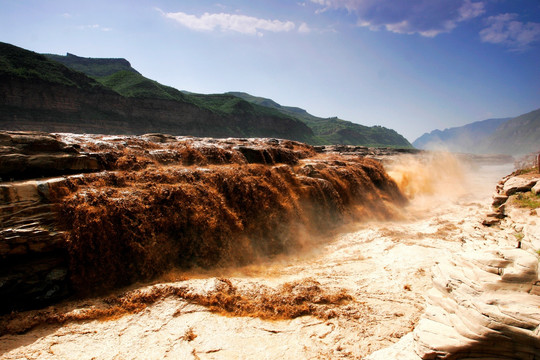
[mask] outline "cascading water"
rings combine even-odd
[[[489,247],[505,240],[494,230],[480,226],[481,218],[489,208],[489,199],[498,179],[509,171],[511,167],[491,166],[474,167],[447,154],[437,153],[383,159],[393,183],[378,163],[368,159],[311,154],[299,157],[282,165],[265,162],[274,155],[251,155],[259,164],[246,164],[233,149],[213,149],[211,162],[193,143],[179,158],[159,145],[147,154],[134,148],[122,162],[125,172],[89,175],[62,183],[55,195],[64,200],[59,210],[63,217],[63,226],[77,225],[67,232],[72,260],[72,282],[78,287],[114,286],[153,277],[153,283],[137,284],[104,297],[59,304],[54,308],[11,316],[2,323],[5,333],[25,332],[42,323],[59,324],[54,327],[38,327],[24,335],[4,335],[0,349],[4,358],[32,357],[50,348],[50,358],[100,357],[105,358],[258,358],[262,350],[267,358],[360,358],[396,342],[415,327],[426,303],[423,297],[431,285],[431,267],[456,251]],[[188,157],[191,165],[170,164]],[[310,152],[295,144],[290,151]],[[409,197],[408,206],[398,189]],[[94,147],[111,146],[95,141]]]

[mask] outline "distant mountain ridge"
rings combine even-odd
[[[115,58],[106,59],[80,57],[69,53],[65,55],[39,54],[0,42],[0,127],[9,130],[40,130],[52,132],[74,132],[136,134],[151,132],[166,132],[175,135],[209,136],[214,137],[276,137],[302,141],[314,145],[339,144],[411,148],[411,144],[402,136],[393,130],[378,126],[368,127],[335,118],[326,119],[314,117],[302,109],[282,106],[269,99],[259,98],[243,93],[212,94],[208,95],[183,92],[145,77],[132,67],[127,59]]]
[[[531,153],[533,152],[540,153],[540,108],[509,120],[498,127],[496,131],[484,141],[481,145],[483,152],[495,152],[496,150],[501,153],[514,154],[518,155]]]
[[[478,153],[499,153],[513,155],[521,155],[536,152],[540,152],[540,109],[512,118],[506,118],[490,119],[479,121],[459,127],[450,128],[443,130],[435,130],[429,133],[425,133],[413,142],[413,146],[420,149],[426,149],[430,150],[439,149],[445,149],[455,152]]]
[[[222,114],[226,114],[236,111],[258,112],[269,113],[269,110],[264,110],[260,107],[270,109],[270,113],[275,114],[276,110],[283,115],[302,121],[315,133],[308,142],[312,144],[338,144],[411,148],[413,147],[405,138],[393,130],[378,126],[369,127],[336,118],[325,119],[313,116],[302,108],[282,106],[271,99],[257,97],[241,92],[230,92],[223,94],[198,94],[186,91],[180,91],[144,77],[132,67],[126,59],[102,59],[82,58],[68,53],[67,56],[53,55],[45,55],[53,59],[59,61],[66,65],[96,78],[100,83],[124,96],[133,97],[154,97],[162,99],[185,101],[195,104],[200,107]],[[256,106],[255,110],[235,97],[248,102]],[[111,71],[111,64],[115,64],[117,72]]]
[[[322,143],[332,144],[359,145],[363,145],[393,144],[398,147],[409,148],[413,146],[401,135],[394,130],[379,126],[374,126],[370,127],[343,120],[336,117],[328,118],[321,118],[310,114],[305,110],[297,107],[283,106],[268,98],[258,97],[242,92],[230,92],[226,94],[231,94],[253,103],[277,110],[284,114],[298,118],[309,126]]]
[[[442,130],[433,130],[432,132],[424,134],[413,142],[413,146],[422,149],[435,149],[444,147],[451,151],[460,152],[466,152],[472,149],[477,145],[479,141],[482,141],[494,132],[502,124],[512,118],[499,118],[495,119],[489,119],[475,122],[459,127],[455,127]]]

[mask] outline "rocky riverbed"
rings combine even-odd
[[[498,181],[512,170],[511,165],[472,165],[447,154],[394,154],[384,155],[385,168],[409,200],[408,205],[397,203],[382,210],[374,206],[357,209],[356,216],[323,233],[302,233],[301,247],[243,264],[207,269],[192,267],[189,271],[174,267],[149,281],[142,281],[100,296],[64,301],[47,308],[5,315],[1,323],[4,334],[0,339],[0,359],[249,359],[350,358],[399,359],[464,358],[484,355],[493,359],[492,346],[502,358],[533,358],[538,355],[538,308],[535,284],[537,279],[536,256],[538,213],[518,207],[508,199],[500,224],[483,225],[487,215],[492,212],[492,196]],[[291,143],[292,151],[301,151],[291,165],[304,176],[314,177],[324,169],[310,149]],[[271,151],[261,149],[275,148],[274,139],[242,145],[259,150],[245,152],[265,161],[276,158]],[[345,163],[358,155],[342,154],[330,161]],[[96,155],[98,167],[108,163]],[[77,150],[77,155],[89,156],[90,152]],[[521,299],[518,303],[507,301],[515,296]],[[523,246],[516,250],[518,239]],[[248,163],[245,156],[239,160]]]

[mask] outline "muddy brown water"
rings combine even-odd
[[[0,341],[0,359],[318,359],[361,358],[379,349],[389,346],[414,329],[425,306],[424,294],[431,286],[431,266],[461,249],[480,249],[502,243],[510,243],[512,239],[494,229],[482,227],[481,220],[490,207],[490,198],[499,179],[512,171],[512,165],[482,166],[464,165],[451,156],[444,154],[430,154],[423,157],[403,157],[386,163],[387,170],[412,200],[396,220],[350,224],[323,241],[316,242],[304,252],[261,261],[242,268],[216,270],[212,272],[192,271],[188,273],[178,271],[161,278],[170,285],[184,288],[195,294],[211,294],[221,287],[226,279],[245,297],[257,302],[271,294],[279,294],[285,284],[301,284],[292,290],[303,296],[310,286],[322,293],[346,292],[351,300],[316,304],[323,310],[319,313],[287,319],[269,319],[245,312],[238,316],[174,296],[165,297],[137,312],[93,320],[41,325],[25,333],[1,336]],[[96,307],[101,299],[90,299],[58,308],[75,314]],[[150,292],[161,285],[140,285],[130,288]]]

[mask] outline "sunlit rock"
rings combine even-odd
[[[540,323],[540,296],[530,293],[538,278],[538,258],[524,250],[518,249],[502,249],[485,252],[456,255],[451,261],[439,264],[434,272],[434,287],[429,294],[429,305],[414,333],[417,353],[423,359],[443,358],[448,359],[490,357],[501,359],[532,358],[540,356],[540,338],[537,330]]]

